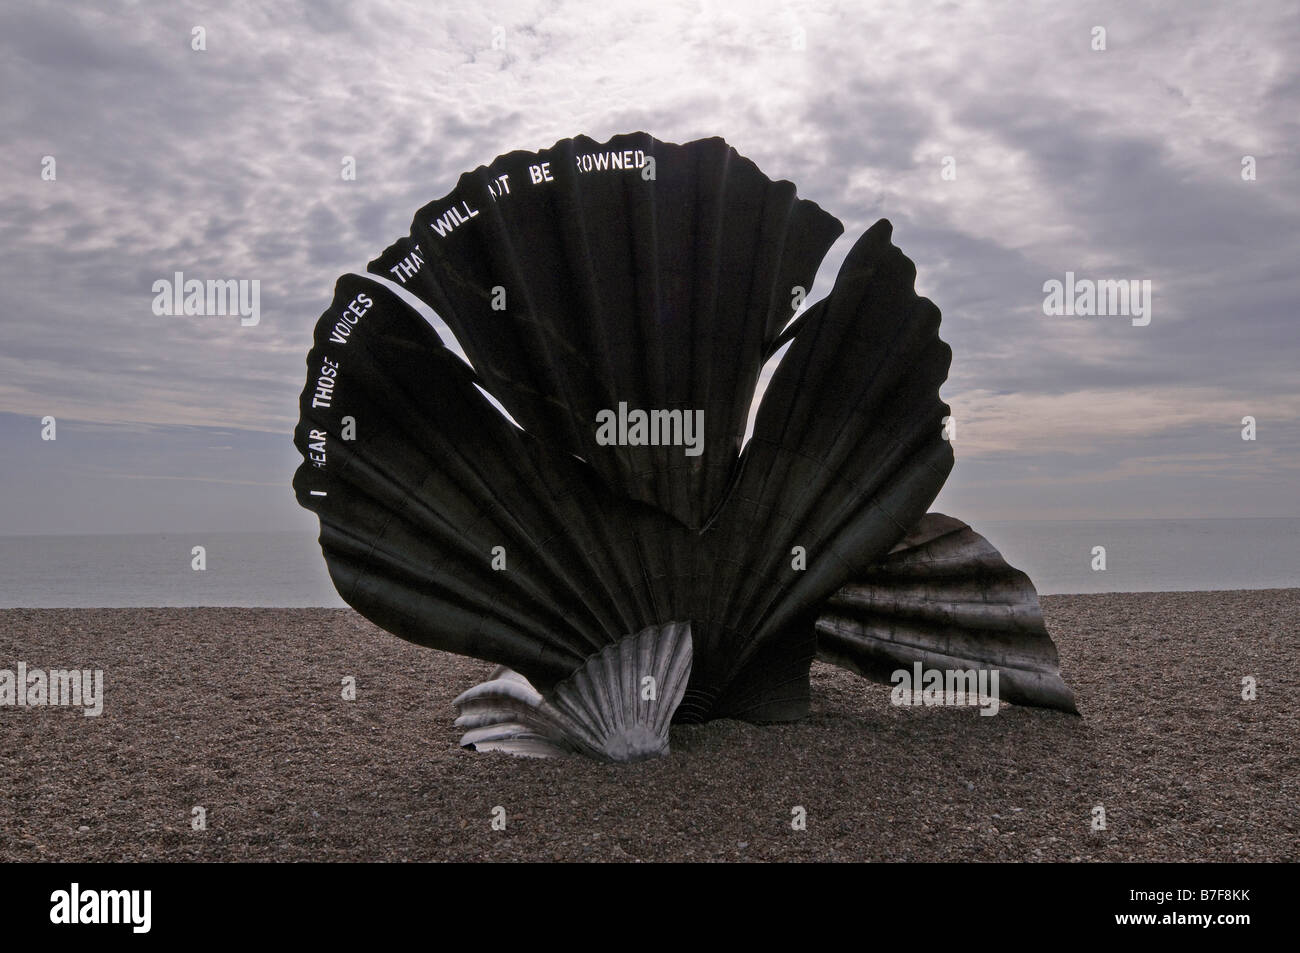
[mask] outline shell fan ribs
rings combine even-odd
[[[416,212],[410,233],[369,264],[369,275],[344,275],[315,331],[294,439],[304,459],[293,480],[299,502],[320,517],[322,553],[339,594],[368,619],[411,642],[496,662],[506,670],[458,700],[461,722],[477,710],[506,720],[474,722],[467,735],[474,747],[628,760],[667,750],[667,722],[733,717],[759,722],[797,719],[808,712],[808,672],[822,633],[849,633],[846,587],[873,578],[921,522],[953,465],[939,394],[951,360],[935,305],[914,293],[915,266],[891,243],[891,224],[879,220],[852,247],[829,294],[796,317],[796,305],[843,225],[785,182],[771,180],[719,138],[670,145],[638,132],[602,143],[576,136],[539,153],[512,152],[461,177],[454,191]],[[622,681],[648,654],[668,665],[656,678],[656,706],[631,718]],[[789,347],[766,388],[749,443],[740,448],[762,365],[788,339]],[[407,298],[408,293],[447,322],[468,364]],[[857,667],[866,650],[844,644],[831,653]],[[607,732],[619,717],[638,725],[619,740]],[[626,655],[641,660],[621,674],[609,667]]]

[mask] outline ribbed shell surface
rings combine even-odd
[[[998,670],[1001,697],[1008,701],[1077,713],[1073,695],[1060,676],[1058,652],[1047,631],[1036,591],[1025,573],[1011,567],[989,542],[960,520],[932,512],[883,560],[832,595],[817,622],[820,655],[827,660],[852,669],[873,680],[889,683],[892,673],[919,662],[926,668],[945,670]]]
[[[714,138],[676,147],[637,133],[599,144],[580,137],[536,154],[512,153],[463,177],[454,193],[418,212],[410,235],[371,264],[371,272],[402,282],[449,323],[474,366],[469,368],[401,296],[373,279],[344,275],[316,328],[295,438],[305,460],[293,480],[299,501],[320,516],[322,550],[340,595],[369,619],[410,641],[502,663],[546,694],[627,634],[675,621],[690,622],[695,657],[677,719],[787,720],[805,714],[816,619],[826,598],[884,556],[923,516],[953,465],[938,394],[951,354],[938,337],[939,309],[913,291],[915,268],[891,242],[890,223],[879,221],[852,248],[829,295],[804,313],[759,409],[751,442],[737,454],[759,370],[792,315],[792,289],[808,286],[840,223]],[[704,450],[694,457],[681,446],[606,446],[596,439],[598,413],[620,406],[704,412]],[[620,154],[622,167],[585,170],[583,156]],[[509,423],[482,393],[491,393],[521,426]],[[655,160],[649,178],[639,155]]]

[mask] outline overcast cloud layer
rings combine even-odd
[[[918,265],[918,290],[938,303],[955,360],[943,394],[956,416],[957,467],[936,506],[967,519],[1300,515],[1300,370],[1296,307],[1300,289],[1300,21],[1295,3],[1171,4],[671,3],[157,3],[94,6],[18,4],[0,14],[0,244],[0,479],[0,533],[310,528],[315,521],[295,506],[288,483],[298,459],[290,443],[312,330],[340,273],[358,269],[408,229],[414,210],[451,189],[460,173],[513,149],[538,149],[580,132],[598,139],[640,129],[670,142],[720,134],[774,178],[788,178],[847,226],[824,265],[812,296],[824,295],[849,245],[880,216],[892,220],[895,241]],[[1151,280],[1152,322],[1043,315],[1043,283],[1072,271],[1080,277]],[[260,279],[261,320],[153,315],[153,282],[179,271],[188,277]],[[58,441],[40,440],[42,416],[59,419]],[[1258,440],[1241,440],[1243,416],[1258,419]],[[343,156],[356,157],[356,181],[340,178]],[[42,180],[43,156],[54,156],[58,178]],[[1242,179],[1242,156],[1254,156],[1257,179]],[[1093,51],[1093,27],[1106,28],[1106,50]],[[206,30],[206,51],[190,48],[196,25]],[[945,156],[955,160],[956,180],[942,177]]]

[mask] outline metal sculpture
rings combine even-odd
[[[417,212],[410,233],[368,266],[371,277],[344,275],[317,326],[294,440],[305,458],[293,479],[299,502],[320,516],[322,552],[342,598],[375,623],[413,642],[497,662],[497,675],[456,699],[464,745],[530,754],[578,753],[626,761],[665,752],[670,722],[733,717],[757,722],[791,720],[807,714],[810,664],[817,652],[874,679],[915,660],[1009,668],[1010,700],[1074,711],[1031,584],[964,524],[926,511],[953,466],[938,389],[947,374],[951,351],[938,337],[939,310],[913,290],[914,266],[890,241],[891,225],[882,219],[857,240],[828,296],[796,315],[802,296],[842,224],[715,138],[675,146],[638,132],[599,143],[580,136],[538,153],[513,152],[462,176],[454,192]],[[742,442],[763,364],[788,343],[759,407],[750,441]],[[448,324],[469,362],[449,347],[413,303],[425,304]]]

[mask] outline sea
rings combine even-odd
[[[159,535],[45,536],[0,536],[0,608],[241,606],[248,607],[343,607],[329,579],[316,537],[311,533],[262,533],[186,533]],[[1296,518],[1078,521],[993,521],[973,524],[1014,566],[1027,572],[1041,594],[1246,589],[1300,587],[1300,519]],[[195,547],[202,547],[203,570],[196,569]],[[1105,549],[1105,569],[1099,566],[1097,547]]]

